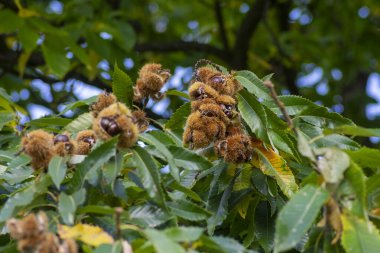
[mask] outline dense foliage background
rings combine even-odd
[[[57,112],[63,109],[66,102],[85,98],[88,86],[109,90],[112,67],[115,62],[134,79],[138,69],[147,61],[157,61],[172,69],[177,68],[177,74],[167,88],[185,89],[191,72],[190,68],[199,58],[207,58],[231,69],[251,69],[260,76],[274,72],[279,90],[284,94],[303,95],[355,120],[360,126],[375,127],[380,124],[380,84],[378,59],[380,54],[377,44],[379,40],[380,8],[377,0],[355,1],[328,1],[274,0],[238,1],[204,0],[191,3],[187,1],[124,1],[120,0],[104,1],[51,1],[3,0],[0,4],[0,18],[7,21],[0,24],[0,85],[22,106],[33,112],[32,117],[37,117],[47,112]],[[182,102],[174,98],[162,102],[161,106],[171,112]],[[163,110],[155,110],[160,115]],[[167,118],[171,113],[163,113]],[[363,140],[366,144],[371,145],[369,141]]]
[[[365,146],[373,146],[380,134],[377,110],[379,77],[378,73],[380,7],[376,1],[272,1],[258,0],[250,2],[236,1],[27,1],[16,0],[0,2],[0,31],[0,198],[1,252],[15,252],[16,242],[10,239],[4,223],[12,217],[20,218],[30,212],[45,211],[50,219],[49,230],[56,232],[58,224],[67,224],[76,233],[84,223],[101,227],[99,234],[110,244],[98,247],[102,240],[88,240],[74,236],[83,252],[120,252],[124,241],[128,241],[136,252],[374,252],[380,249],[379,150]],[[30,156],[16,154],[20,149],[20,138],[27,131],[43,128],[47,131],[76,133],[94,124],[88,108],[101,90],[113,91],[120,101],[130,105],[132,100],[129,93],[143,63],[157,61],[175,74],[164,88],[170,90],[163,101],[148,103],[147,114],[154,120],[152,130],[139,135],[139,144],[128,150],[117,150],[115,138],[98,144],[87,157],[54,157],[46,173],[35,171],[30,167]],[[244,88],[237,96],[239,111],[249,134],[262,141],[255,144],[253,161],[243,164],[228,164],[208,152],[191,151],[183,147],[181,137],[190,109],[186,92],[195,61],[206,57],[231,71]],[[276,85],[280,100],[291,118],[294,129],[285,122],[283,113],[263,82],[270,78]],[[37,118],[40,112],[52,112],[48,117]]]

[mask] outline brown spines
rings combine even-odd
[[[111,93],[105,92],[101,93],[100,93],[97,99],[97,102],[94,103],[90,105],[90,110],[95,118],[96,118],[100,111],[101,111],[105,108],[109,106],[117,101],[116,97]]]
[[[24,152],[32,158],[31,164],[34,170],[37,170],[41,168],[47,168],[50,160],[54,156],[53,145],[54,145],[53,140],[53,135],[46,132],[42,130],[35,130],[28,133],[23,137],[21,142],[23,147]]]
[[[192,101],[193,100],[201,100],[207,98],[215,98],[220,95],[219,94],[216,90],[209,86],[201,82],[194,82],[189,88],[189,95]]]
[[[225,125],[222,121],[215,117],[210,117],[204,116],[199,112],[195,112],[189,116],[183,138],[183,141],[186,146],[188,143],[190,148],[202,148],[208,146],[210,143],[219,138],[223,138],[225,134]]]
[[[226,95],[221,95],[217,97],[216,98],[216,102],[220,107],[224,113],[229,119],[233,119],[237,117],[238,116],[238,112],[236,110],[236,101],[233,97]]]
[[[56,235],[48,231],[48,219],[44,213],[41,212],[36,215],[34,214],[30,214],[20,220],[12,218],[7,221],[7,226],[9,231],[12,238],[18,241],[17,246],[18,250],[22,253],[29,253],[33,252],[44,253],[77,253],[77,248],[76,243],[72,240],[63,240],[61,243]]]
[[[133,123],[134,123],[138,126],[139,132],[143,132],[147,129],[149,125],[149,121],[146,116],[146,113],[142,110],[139,109],[132,112],[132,119]]]
[[[230,74],[223,74],[222,72],[211,67],[205,66],[206,67],[201,67],[196,70],[195,79],[196,80],[201,82],[211,87],[219,93],[219,94],[233,96],[242,88],[239,82]]]
[[[58,155],[63,157],[67,155],[74,155],[72,154],[76,153],[76,146],[77,148],[76,142],[72,141],[70,138],[68,133],[64,133],[66,134],[59,134],[55,136],[53,141],[54,145],[53,150],[54,154]]]
[[[83,130],[78,133],[76,137],[77,148],[76,149],[76,154],[82,155],[86,155],[90,152],[92,147],[96,142],[96,136],[94,131],[92,130]]]
[[[120,103],[115,103],[110,106],[102,110],[94,120],[93,129],[95,133],[98,138],[103,140],[107,140],[114,136],[119,135],[119,139],[118,146],[122,148],[132,147],[136,143],[138,136],[138,128],[136,124],[132,120],[132,115],[130,111],[124,104]]]
[[[226,139],[217,141],[214,146],[215,152],[218,156],[223,157],[226,162],[241,163],[248,162],[252,157],[253,148],[250,139],[250,137],[244,134],[236,134],[228,137]]]
[[[146,64],[140,69],[139,73],[139,77],[136,81],[136,85],[134,88],[134,101],[139,101],[145,98],[151,97],[156,100],[158,100],[162,98],[160,91],[163,86],[167,81],[171,75],[169,70],[163,69],[162,68],[161,64],[149,63],[151,64]]]

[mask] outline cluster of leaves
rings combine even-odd
[[[380,225],[379,178],[380,151],[360,146],[350,136],[380,136],[380,129],[369,129],[358,127],[350,120],[304,98],[296,96],[278,96],[291,118],[294,128],[290,128],[282,118],[281,110],[272,98],[268,89],[264,84],[271,76],[260,79],[251,71],[237,71],[234,76],[245,88],[237,95],[239,111],[249,134],[262,141],[255,145],[254,157],[251,162],[242,164],[228,164],[213,157],[207,149],[195,153],[184,148],[181,139],[185,122],[190,112],[190,103],[186,102],[166,121],[155,121],[151,131],[139,135],[138,145],[128,150],[117,150],[117,136],[105,142],[99,142],[88,156],[56,157],[51,160],[47,173],[34,171],[29,167],[30,158],[23,154],[16,156],[22,132],[18,131],[17,111],[21,110],[4,91],[0,89],[1,108],[0,143],[0,187],[2,199],[0,218],[1,226],[10,218],[42,210],[49,216],[52,231],[61,223],[71,226],[84,223],[92,224],[100,227],[118,241],[101,245],[95,240],[82,240],[81,246],[82,252],[121,252],[122,240],[127,240],[132,246],[134,252],[229,252],[283,252],[289,250],[304,252],[376,252],[380,246],[380,235],[378,229]],[[69,131],[75,133],[91,127],[92,122],[90,113],[81,113],[71,120],[54,115],[30,121],[26,125],[27,129],[43,128],[57,132]],[[112,88],[120,102],[131,103],[132,98],[130,77],[115,66]],[[3,229],[0,239],[2,252],[12,252],[16,246]],[[80,112],[97,98],[67,104],[66,109]],[[187,101],[187,94],[172,91],[170,94]]]

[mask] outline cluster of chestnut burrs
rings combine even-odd
[[[20,220],[12,218],[7,221],[7,227],[10,233],[10,235],[13,239],[17,240],[17,249],[22,253],[78,253],[76,242],[72,239],[61,239],[55,234],[48,231],[48,218],[44,212],[40,212],[36,214],[31,213],[26,216]]]
[[[149,124],[144,111],[140,109],[132,110],[123,103],[117,101],[117,98],[111,93],[103,92],[98,96],[97,101],[90,106],[90,110],[93,116],[93,121],[92,130],[85,130],[78,132],[75,136],[68,132],[54,135],[43,130],[34,130],[24,135],[21,142],[23,151],[32,158],[31,165],[36,170],[41,168],[46,169],[51,159],[55,155],[61,156],[74,155],[87,155],[91,150],[98,139],[105,141],[117,135],[118,135],[118,148],[128,148],[134,145],[137,141],[139,132],[143,132],[148,128]],[[162,69],[160,64],[149,63],[143,66],[139,72],[139,77],[136,81],[133,100],[140,103],[150,97],[157,100],[163,96],[160,92],[161,88],[170,76],[169,71]]]
[[[235,163],[240,163],[249,161],[252,156],[252,148],[250,136],[246,134],[241,121],[239,112],[237,110],[235,97],[238,91],[242,89],[240,83],[236,80],[232,74],[226,74],[221,71],[219,67],[210,62],[206,62],[208,65],[201,67],[196,66],[191,86],[189,88],[189,95],[191,99],[191,113],[187,120],[183,138],[184,145],[188,145],[190,149],[206,148],[213,143],[215,152],[218,156],[223,157],[225,161]]]

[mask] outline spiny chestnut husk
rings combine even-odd
[[[139,132],[144,132],[149,126],[149,121],[146,116],[146,113],[142,110],[139,109],[132,112],[132,119],[133,123],[134,123],[138,126]]]
[[[192,113],[190,115],[188,118],[183,136],[183,144],[188,145],[190,149],[195,148],[201,148],[206,147],[214,141],[225,137],[226,127],[226,122],[228,122],[228,118],[224,114],[223,112],[217,104],[211,104],[207,103],[200,106],[199,110]]]
[[[118,146],[121,148],[125,148],[133,146],[136,142],[138,137],[138,128],[136,124],[132,120],[132,115],[130,111],[124,104],[120,103],[115,103],[100,112],[97,118],[94,118],[93,129],[98,139],[107,140],[114,136],[119,135],[119,139]]]
[[[59,134],[55,136],[53,142],[54,142],[54,146],[53,148],[54,154],[61,156],[72,155],[76,152],[76,143],[70,139],[69,134],[67,133],[63,134]]]
[[[99,112],[117,101],[117,99],[112,93],[104,92],[102,93],[100,93],[97,99],[97,102],[94,103],[90,105],[90,110],[95,118],[99,113]]]
[[[207,98],[215,98],[220,95],[219,94],[216,90],[209,86],[201,82],[195,82],[190,86],[188,90],[189,94],[191,100],[201,100]]]
[[[163,69],[161,64],[150,63],[144,65],[139,72],[139,77],[136,81],[136,85],[134,88],[134,101],[139,101],[145,98],[151,97],[156,100],[162,99],[163,95],[159,92],[163,86],[167,81],[171,75],[169,70]]]
[[[210,67],[205,66],[207,67],[202,67],[197,70],[196,76],[196,80],[197,80],[206,84],[210,86],[220,94],[226,95],[233,96],[242,88],[239,82],[230,74],[226,75],[219,71]]]
[[[76,154],[83,155],[87,155],[89,152],[90,154],[91,149],[96,142],[96,136],[94,131],[92,130],[83,130],[78,133],[76,137],[77,148],[76,149]]]
[[[242,134],[237,134],[235,135],[229,136],[224,140],[220,140],[215,143],[214,148],[215,152],[218,156],[223,157],[226,162],[237,163],[242,163],[250,161],[252,158],[253,148],[249,136]]]
[[[53,135],[42,130],[35,130],[28,133],[23,137],[21,141],[23,148],[24,152],[32,158],[31,164],[34,170],[42,168],[47,168],[50,161],[54,154],[53,145],[54,145],[53,140]]]
[[[60,241],[56,235],[48,232],[48,220],[45,213],[41,212],[36,215],[34,214],[30,214],[19,220],[12,218],[7,221],[7,226],[9,231],[12,238],[18,241],[17,246],[18,250],[23,253],[77,253],[77,247],[75,242],[71,239]]]
[[[236,100],[232,97],[228,95],[221,95],[216,98],[216,103],[219,104],[219,105],[224,113],[229,119],[233,119],[237,117],[238,116],[238,112],[236,110]]]

